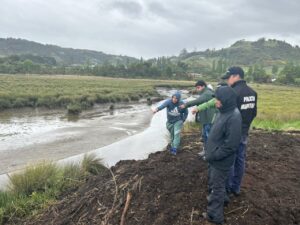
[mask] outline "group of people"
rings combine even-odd
[[[245,169],[246,150],[248,133],[251,123],[256,116],[257,110],[257,93],[250,87],[249,87],[244,79],[244,70],[240,67],[230,67],[222,79],[227,81],[220,84],[214,93],[202,79],[195,84],[196,89],[199,93],[199,97],[195,100],[187,102],[182,101],[180,91],[173,94],[171,98],[165,101],[159,106],[153,109],[154,114],[155,113],[165,108],[167,109],[167,128],[171,135],[171,145],[170,150],[171,154],[176,155],[180,144],[180,132],[188,114],[187,108],[194,106],[191,113],[196,114],[196,119],[202,126],[202,133],[203,150],[199,154],[208,164],[208,201],[207,212],[203,213],[203,217],[209,222],[215,224],[224,224],[224,205],[228,204],[231,196],[236,196],[240,195],[241,184]]]

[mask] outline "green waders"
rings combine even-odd
[[[171,147],[177,149],[179,147],[180,143],[180,135],[183,124],[183,121],[181,120],[178,121],[174,123],[171,123],[167,122],[166,124],[167,128],[170,133],[171,137]]]

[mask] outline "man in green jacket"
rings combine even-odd
[[[203,103],[192,109],[192,114],[195,114],[201,112],[199,111],[203,111],[211,108],[216,108],[215,104],[217,99],[213,98],[211,99],[207,102]],[[221,82],[217,85],[217,88],[223,86],[227,86],[227,83]],[[213,120],[211,121],[214,121],[214,117]]]
[[[212,121],[214,117],[216,109],[212,108],[207,108],[209,109],[203,110],[196,115],[196,121],[200,123],[202,126],[202,138],[204,143],[204,147],[203,151],[199,153],[200,156],[204,156],[204,151],[210,129],[212,125]],[[207,87],[207,85],[203,80],[199,80],[195,85],[196,89],[199,93],[199,97],[196,99],[192,101],[190,101],[181,106],[181,108],[187,108],[204,103],[212,99],[214,95],[213,91]]]

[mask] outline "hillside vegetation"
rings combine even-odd
[[[200,51],[188,52],[185,48],[180,52],[179,56],[167,57],[163,56],[146,60],[127,57],[110,55],[95,51],[64,48],[52,45],[45,45],[34,42],[18,39],[0,39],[0,73],[9,74],[72,74],[104,76],[112,77],[170,79],[193,79],[202,78],[206,80],[217,80],[230,66],[237,65],[243,67],[246,73],[246,80],[262,83],[278,82],[277,83],[300,85],[300,50],[298,46],[293,46],[286,42],[272,39],[268,40],[262,38],[254,42],[242,40],[238,41],[229,47],[218,50],[212,49],[208,49],[204,51]]]
[[[51,61],[51,64],[60,64],[64,65],[81,64],[97,64],[110,63],[114,64],[119,63],[128,63],[137,60],[132,57],[112,55],[97,51],[78,49],[68,48],[64,48],[54,45],[42,44],[35,42],[22,39],[6,38],[8,39],[0,38],[0,56],[5,57],[16,55],[20,56],[26,59],[31,60],[35,62],[36,57],[40,57],[43,59],[47,59]]]
[[[263,38],[259,39],[259,40],[251,42],[252,41],[241,40],[236,42],[227,48],[223,48],[219,50],[211,49],[207,49],[206,51],[194,52],[188,53],[183,51],[180,56],[181,57],[186,59],[194,57],[215,58],[222,58],[227,60],[232,64],[236,64],[243,65],[247,66],[255,64],[263,64],[264,66],[268,66],[276,64],[279,65],[284,65],[285,63],[290,61],[300,63],[300,49],[298,45],[294,47],[290,44],[283,41],[272,39],[267,40]]]
[[[261,83],[269,83],[276,80],[277,83],[294,84],[300,84],[300,50],[299,46],[293,46],[286,42],[273,39],[267,40],[262,38],[254,42],[242,40],[236,42],[228,48],[223,48],[219,50],[211,49],[207,49],[206,51],[194,52],[189,52],[185,49],[181,51],[179,57],[175,57],[174,60],[180,60],[187,64],[191,71],[201,74],[207,78],[217,78],[227,70],[229,66],[237,65],[243,67],[246,73],[246,79],[249,81],[253,81]]]

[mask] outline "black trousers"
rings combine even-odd
[[[227,179],[228,179],[229,174],[229,170],[220,170],[210,165],[209,166],[209,172],[208,176],[209,180],[208,179],[209,188],[210,194],[209,192],[208,201],[207,212],[209,219],[213,222],[222,224],[224,221],[224,201],[226,201],[228,197],[227,196],[225,188]]]

